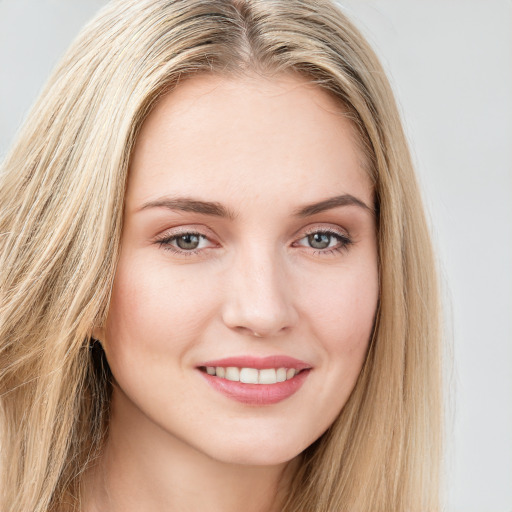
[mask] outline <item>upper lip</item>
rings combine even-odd
[[[312,366],[306,362],[297,359],[292,357],[281,355],[274,355],[272,356],[263,357],[245,356],[238,356],[219,359],[206,361],[198,365],[198,367],[227,367],[250,368],[259,369],[282,368],[301,370],[310,369]]]

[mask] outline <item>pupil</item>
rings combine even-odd
[[[329,235],[322,233],[314,233],[316,234],[309,235],[308,238],[308,243],[309,241],[311,247],[318,249],[323,249],[329,246],[330,240],[330,235]]]
[[[176,241],[179,248],[186,250],[196,249],[199,244],[199,236],[192,234],[185,234],[178,237]]]

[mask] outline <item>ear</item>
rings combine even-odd
[[[99,327],[98,326],[93,328],[92,333],[92,337],[97,340],[101,342],[105,342],[105,329],[103,326]]]

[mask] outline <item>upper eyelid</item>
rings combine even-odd
[[[345,246],[353,243],[351,235],[344,229],[340,227],[314,226],[305,230],[301,230],[293,236],[292,246],[297,247],[297,243],[312,234],[317,233],[323,233],[333,235]],[[215,240],[212,240],[213,237],[206,234],[200,230],[191,227],[181,226],[164,232],[156,237],[155,241],[161,245],[164,243],[174,241],[181,235],[190,234],[203,237],[211,243],[216,244]],[[176,247],[176,252],[180,252],[192,254],[194,251],[197,252],[214,248],[216,247],[204,247],[204,248],[187,251]],[[316,251],[325,252],[325,251],[316,249]]]
[[[348,231],[341,228],[337,229],[332,227],[314,227],[314,228],[307,230],[306,229],[303,233],[306,237],[308,234],[320,232],[321,233],[331,233],[346,236],[348,237],[349,235]]]
[[[159,239],[176,237],[185,234],[192,234],[202,236],[210,240],[210,235],[197,228],[185,226],[172,228],[164,231],[155,238]],[[323,226],[313,226],[312,228],[297,230],[293,236],[294,237],[302,236],[301,238],[310,234],[319,232],[326,233],[334,233],[342,236],[351,237],[347,230],[340,227],[339,228]],[[207,232],[213,233],[212,229],[207,227]],[[218,235],[214,235],[218,238]]]
[[[163,231],[154,238],[161,239],[177,237],[184,234],[192,234],[202,236],[209,239],[218,235],[213,235],[213,230],[208,227],[204,230],[189,226],[177,226],[179,227],[169,228]]]

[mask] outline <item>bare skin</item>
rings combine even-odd
[[[150,511],[164,511],[181,512],[207,510],[214,512],[242,510],[249,512],[279,512],[281,504],[285,499],[290,481],[296,468],[296,461],[273,466],[252,466],[242,468],[237,464],[222,463],[207,457],[179,441],[174,442],[155,428],[155,442],[160,437],[166,445],[166,451],[150,452],[157,457],[149,458],[144,445],[134,449],[134,444],[138,444],[140,428],[145,429],[146,425],[137,425],[129,417],[125,421],[117,416],[119,422],[113,422],[108,447],[99,465],[88,473],[85,485],[87,499],[84,508],[85,512]],[[171,452],[173,456],[170,461],[167,454]],[[117,427],[120,422],[124,426]]]
[[[349,397],[365,359],[378,299],[377,247],[372,185],[365,171],[354,131],[331,96],[295,76],[287,75],[269,80],[254,76],[236,80],[208,75],[186,81],[160,102],[142,126],[130,167],[121,250],[107,322],[93,333],[102,343],[115,379],[109,435],[103,457],[83,482],[84,512],[280,511],[302,451],[321,436],[337,417]],[[237,357],[276,357],[296,358],[307,366],[302,383],[291,395],[272,403],[250,403],[219,392],[206,372],[206,361]]]

